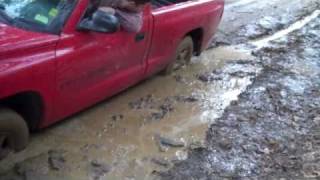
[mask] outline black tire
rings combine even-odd
[[[0,147],[0,159],[2,159],[12,150],[16,152],[23,150],[27,145],[29,140],[29,130],[26,122],[25,121],[19,114],[12,110],[7,108],[0,108]]]
[[[193,55],[194,48],[194,44],[192,38],[189,36],[187,36],[180,42],[177,48],[174,56],[174,60],[164,69],[163,74],[167,75],[179,69],[183,66],[189,64]],[[181,57],[182,56],[184,57]]]

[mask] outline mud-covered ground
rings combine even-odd
[[[286,28],[295,22],[310,14],[319,7],[320,1],[316,0],[226,0],[225,16],[224,16],[216,36],[216,40],[213,46],[222,45],[247,44],[249,39],[250,40],[261,38],[267,35],[271,35],[278,31]]]
[[[320,173],[320,46],[320,15],[305,27],[291,34],[273,42],[269,46],[253,52],[259,61],[253,62],[260,64],[263,69],[250,86],[239,96],[239,100],[233,102],[225,110],[222,116],[214,121],[207,132],[206,141],[206,146],[191,150],[187,160],[176,163],[174,167],[167,172],[160,172],[161,179],[320,179]],[[215,73],[211,76],[216,77]]]
[[[0,163],[0,179],[56,180],[119,179],[272,179],[320,179],[320,173],[320,42],[320,8],[319,0],[227,0],[224,18],[211,48],[198,57],[194,58],[191,65],[180,70],[170,76],[155,76],[120,94],[87,110],[69,118],[54,126],[33,134],[28,148],[22,152],[9,157]]]

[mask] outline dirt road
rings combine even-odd
[[[316,178],[320,176],[319,157],[320,141],[319,133],[320,85],[319,42],[320,10],[318,0],[229,0],[227,4],[224,18],[212,48],[193,60],[192,65],[181,70],[171,76],[157,76],[149,79],[113,98],[99,104],[52,127],[33,135],[30,146],[24,151],[8,158],[0,164],[0,179],[73,179],[77,180],[96,179],[152,179],[156,178],[171,179],[224,179],[252,177],[270,179],[291,178]],[[269,44],[273,48],[261,48]]]

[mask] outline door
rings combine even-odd
[[[147,52],[150,34],[149,30],[150,20],[150,10],[147,6],[144,15],[144,24],[140,33],[129,33],[122,30],[116,33],[108,34],[93,32],[80,32],[75,30],[69,33],[62,33],[60,42],[57,46],[57,61],[56,65],[57,69],[56,76],[57,86],[56,109],[57,117],[62,118],[89,106],[130,86],[142,79],[145,68],[145,57]]]

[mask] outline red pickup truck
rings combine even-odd
[[[180,0],[154,0],[145,7],[143,27],[139,33],[129,33],[119,27],[119,22],[116,16],[105,13],[99,10],[99,0],[12,0],[0,2],[0,156],[5,156],[8,151],[18,151],[24,149],[27,145],[30,131],[46,127],[121,91],[152,75],[162,71],[167,72],[173,71],[189,61],[192,55],[199,55],[208,45],[217,28],[222,16],[224,7],[224,0],[196,0],[192,1]]]

